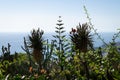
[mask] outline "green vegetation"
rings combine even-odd
[[[10,53],[10,46],[11,46],[8,42],[8,47],[6,47],[2,46],[2,54],[0,58],[0,80],[120,80],[120,45],[116,47],[117,41],[116,43],[116,38],[119,38],[120,32],[120,31],[114,35],[111,43],[107,44],[105,42],[97,32],[93,25],[92,26],[91,20],[89,16],[85,7],[84,8],[89,22],[88,23],[80,24],[74,29],[73,27],[71,32],[70,30],[70,39],[66,38],[65,32],[61,18],[61,16],[59,16],[59,18],[56,25],[57,25],[56,30],[55,29],[56,34],[54,35],[53,36],[54,40],[50,40],[52,41],[50,43],[49,40],[44,40],[43,37],[44,31],[39,29],[35,30],[36,29],[33,29],[27,39],[25,37],[24,40],[24,46],[20,47],[26,52],[24,53],[16,53],[12,55]],[[93,37],[92,31],[97,35],[100,40],[104,42],[105,47],[100,47],[96,49],[94,49],[93,41],[92,37]]]

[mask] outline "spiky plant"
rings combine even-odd
[[[81,24],[83,25],[79,24],[76,29],[73,29],[72,27],[72,31],[70,33],[71,40],[74,46],[75,46],[75,50],[79,50],[79,52],[87,52],[88,50],[88,49],[92,48],[93,50],[93,46],[92,41],[93,43],[92,38],[92,34],[91,36],[89,26],[86,22],[85,24]]]
[[[59,20],[56,20],[59,22],[55,25],[57,25],[55,33],[56,31],[57,35],[52,36],[57,39],[55,41],[57,49],[59,52],[60,54],[63,50],[63,44],[64,46],[63,41],[63,40],[65,37],[66,36],[62,34],[66,31],[62,29],[64,29],[65,28],[61,26],[65,25],[63,24],[61,18],[60,20],[61,16],[59,16]]]
[[[65,42],[67,39],[66,40],[66,35],[64,34],[65,32],[63,25],[64,25],[62,22],[61,17],[60,15],[58,21],[57,19],[58,23],[55,25],[57,25],[56,29],[55,33],[56,31],[56,35],[52,36],[56,39],[54,41],[55,49],[58,51],[54,53],[56,53],[57,54],[58,60],[62,71],[64,68],[63,66],[65,66],[61,63],[64,63],[65,60],[62,60],[65,58],[66,54],[67,50],[68,52],[69,47],[69,43]]]
[[[29,35],[29,47],[32,48],[32,53],[35,60],[39,65],[40,70],[42,67],[41,63],[42,63],[43,56],[42,51],[43,53],[43,36],[42,38],[44,31],[42,30],[40,31],[38,27],[38,30],[33,29],[31,32],[31,35]]]
[[[43,65],[44,69],[46,69],[49,73],[50,69],[51,65],[50,67],[51,59],[54,47],[54,40],[53,42],[52,40],[50,44],[48,38],[46,41],[46,44],[44,44],[44,53],[45,59],[44,57]]]
[[[73,29],[73,27],[71,33],[70,31],[71,36],[70,34],[71,40],[72,42],[75,47],[74,51],[75,49],[75,51],[79,51],[79,53],[83,52],[84,53],[83,58],[83,60],[81,62],[83,66],[87,80],[89,80],[89,68],[88,63],[85,58],[85,54],[91,47],[93,50],[93,43],[92,45],[93,40],[92,42],[92,37],[90,33],[89,25],[86,23],[81,25],[80,23],[77,27],[77,29]],[[79,56],[80,60],[81,58],[80,57],[82,56]]]
[[[31,67],[32,62],[31,64],[32,61],[31,58],[31,54],[29,50],[29,48],[27,44],[26,38],[24,36],[24,48],[22,45],[21,48],[27,53],[29,60],[29,64],[30,62],[29,66]]]

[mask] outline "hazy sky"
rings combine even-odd
[[[89,14],[92,19],[92,23],[94,24],[96,29],[101,32],[109,31],[116,31],[119,27],[120,29],[120,0],[0,0],[0,32],[29,32],[34,28],[38,28],[42,29],[46,32],[53,32],[55,29],[56,24],[58,17],[58,16],[62,16],[63,21],[65,25],[64,26],[67,31],[70,31],[72,27],[76,27],[76,24],[77,26],[79,22],[82,23],[88,22],[87,21],[86,17],[83,7],[84,3],[85,4],[87,8]]]

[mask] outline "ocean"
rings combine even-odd
[[[24,46],[24,37],[28,38],[28,35],[31,33],[13,33],[15,32],[9,33],[2,33],[1,31],[0,36],[0,56],[2,53],[2,46],[8,47],[7,46],[7,44],[10,43],[11,47],[10,49],[11,53],[11,54],[16,52],[20,53],[21,52],[25,53],[24,52],[21,47],[22,46]],[[113,32],[105,32],[103,33],[99,33],[106,43],[110,43],[108,42],[112,41],[112,38],[114,34]],[[102,41],[101,40],[97,38],[98,37],[94,35],[93,38],[94,43],[93,41],[94,47],[98,47],[103,45]],[[45,33],[43,36],[44,40],[49,39],[49,41],[53,39],[55,39],[51,36],[55,34],[56,33]],[[120,41],[120,37],[119,39],[118,37],[117,42]],[[69,35],[66,36],[69,38]]]

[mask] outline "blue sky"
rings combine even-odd
[[[91,18],[92,18],[92,22],[96,30],[97,28],[99,32],[115,32],[119,27],[120,29],[120,4],[120,0],[0,0],[0,32],[29,32],[34,28],[38,28],[42,29],[46,32],[54,32],[58,16],[62,16],[63,21],[65,25],[64,26],[66,30],[66,31],[70,31],[72,27],[76,27],[76,24],[77,26],[79,22],[82,23],[88,22],[87,21],[86,16],[83,7],[83,5],[86,5],[88,12],[89,13]]]

